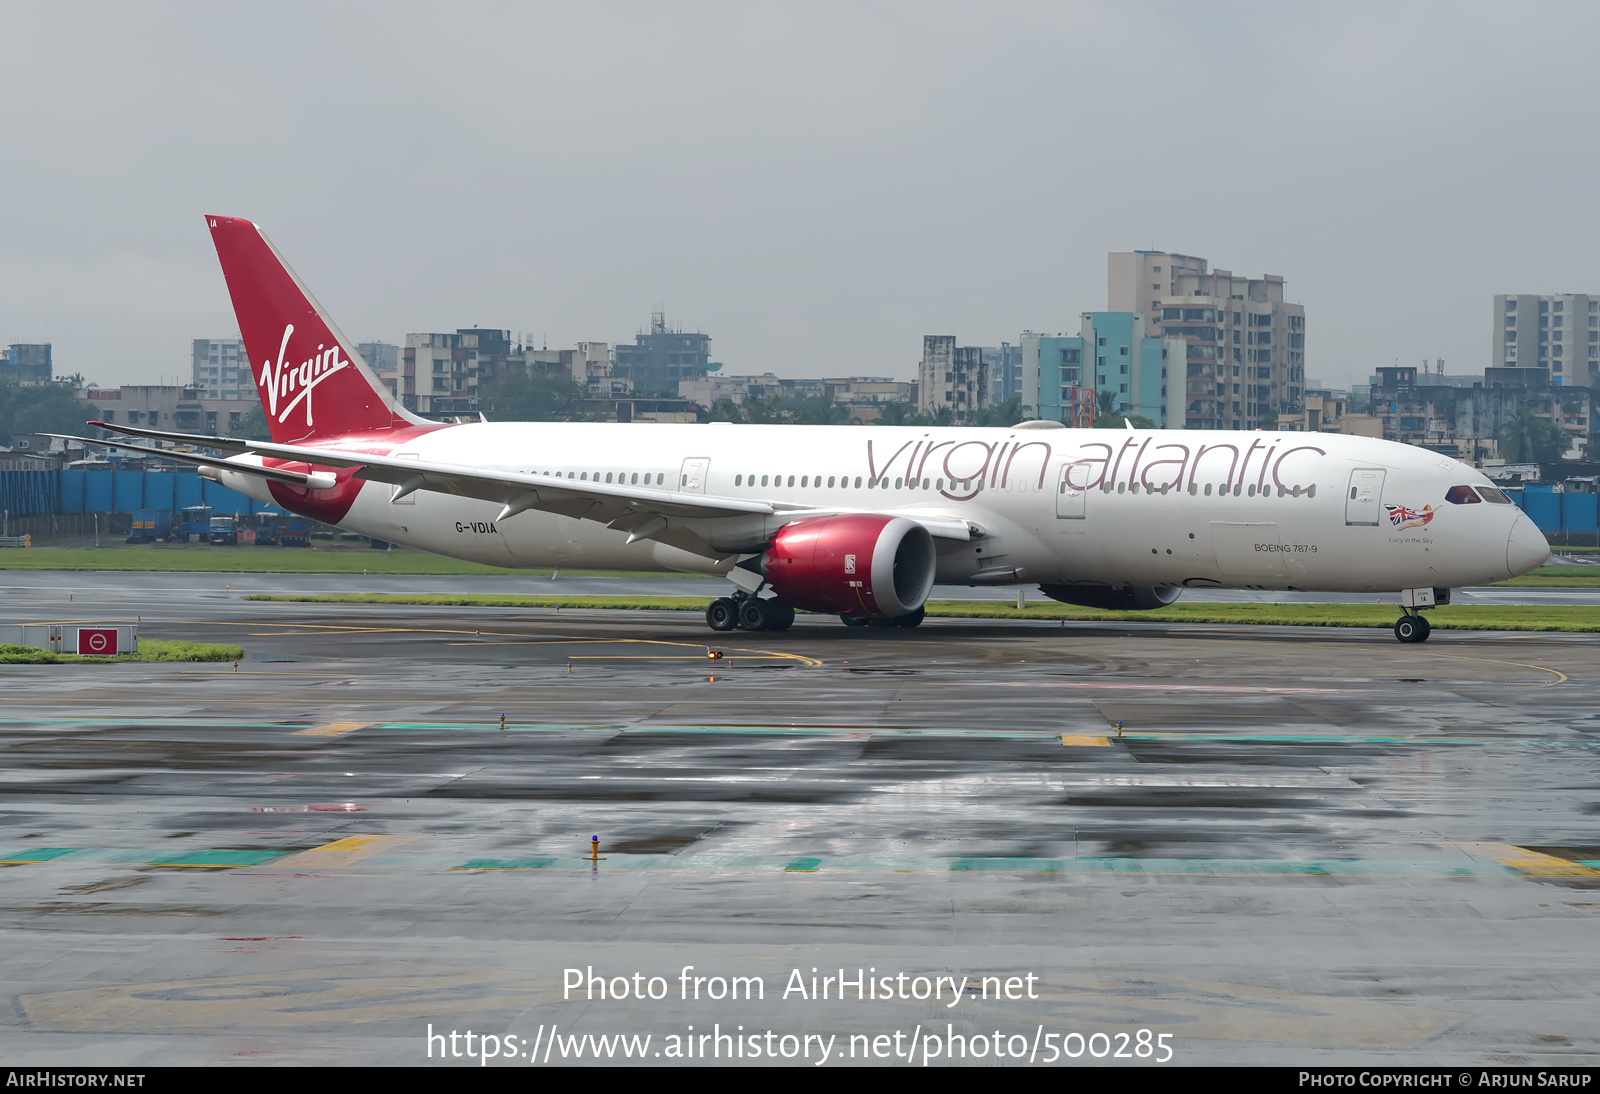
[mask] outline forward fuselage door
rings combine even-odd
[[[1346,525],[1379,525],[1382,512],[1382,495],[1386,472],[1382,469],[1359,468],[1352,471],[1346,498]]]
[[[678,492],[705,495],[710,458],[690,458],[683,461]]]
[[[1058,518],[1069,519],[1084,519],[1086,515],[1085,507],[1087,490],[1077,481],[1085,477],[1087,471],[1079,465],[1070,463],[1063,466],[1058,483],[1056,501],[1056,514]]]

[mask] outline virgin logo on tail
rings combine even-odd
[[[285,325],[276,363],[269,358],[263,362],[257,382],[262,391],[268,415],[280,423],[285,422],[292,411],[303,402],[305,425],[308,429],[314,426],[312,393],[318,385],[352,363],[341,357],[337,343],[330,347],[318,346],[318,353],[313,357],[296,365],[284,362],[288,344],[294,329],[293,325]],[[278,408],[280,400],[285,402],[281,412]]]

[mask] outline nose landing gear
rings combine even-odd
[[[1404,614],[1393,627],[1396,639],[1403,643],[1416,643],[1425,642],[1431,633],[1431,626],[1421,612]]]

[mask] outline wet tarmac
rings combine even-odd
[[[884,1063],[954,1063],[1151,1066],[1170,1048],[1174,1063],[1593,1064],[1600,920],[1600,636],[1440,632],[1415,649],[1374,630],[931,621],[914,631],[856,630],[804,616],[788,633],[711,635],[693,614],[258,603],[212,588],[224,575],[9,575],[0,622],[141,618],[144,636],[235,642],[249,650],[243,663],[0,666],[0,984],[0,1054],[16,1064],[423,1063],[467,1046],[427,1034],[493,1034],[497,1065],[633,1059],[750,1063]],[[63,604],[50,578],[77,585]]]

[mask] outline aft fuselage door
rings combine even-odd
[[[1382,495],[1386,472],[1382,469],[1367,469],[1359,468],[1352,471],[1346,498],[1346,525],[1379,525],[1382,512]]]
[[[706,484],[710,462],[709,458],[690,458],[683,461],[678,492],[683,493],[706,494]]]
[[[1084,519],[1086,515],[1085,508],[1087,490],[1076,481],[1085,477],[1087,471],[1080,465],[1069,463],[1063,466],[1058,482],[1056,501],[1056,511],[1058,518],[1071,519]]]

